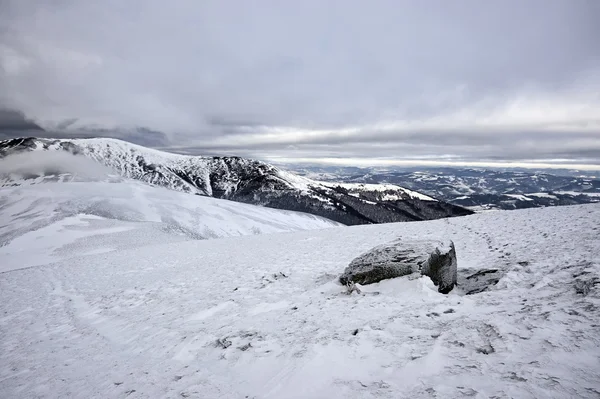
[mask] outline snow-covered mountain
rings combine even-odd
[[[353,183],[388,184],[397,184],[456,205],[478,209],[515,209],[600,202],[600,178],[585,176],[566,176],[554,175],[548,172],[524,171],[503,171],[479,169],[464,169],[448,168],[424,169],[417,171],[393,171],[370,168],[346,168],[306,167],[295,170],[301,175],[324,180],[341,181]]]
[[[0,398],[274,398],[278,399],[301,398],[597,398],[600,392],[600,230],[600,204],[487,213],[435,221],[358,226],[290,233],[200,240],[168,230],[160,238],[139,227],[127,231],[129,241],[148,245],[100,253],[103,241],[112,244],[127,236],[98,217],[82,219],[51,231],[40,227],[2,247],[1,264],[15,251],[36,248],[39,266],[0,273]],[[362,287],[362,294],[346,295],[337,278],[352,259],[375,246],[399,239],[421,239],[453,239],[458,257],[458,287],[448,295],[440,294],[429,278],[402,277]],[[48,187],[68,184],[40,185],[10,189],[21,195],[3,197],[2,225],[19,226],[23,219],[38,218],[48,211],[36,198]],[[473,279],[493,273],[495,277],[482,292],[465,295]],[[80,256],[57,258],[55,241],[73,234],[86,236],[75,243],[62,245],[62,252]],[[145,213],[145,191],[124,198],[136,210]],[[251,209],[232,202],[241,215]]]
[[[20,138],[0,142],[0,156],[6,157],[12,154],[29,154],[33,163],[41,151],[61,151],[85,156],[113,169],[122,176],[179,191],[281,209],[310,213],[349,225],[358,224],[425,220],[470,214],[468,210],[395,185],[341,184],[319,182],[284,171],[263,162],[234,157],[200,157],[166,153],[114,139],[50,139]],[[23,176],[16,177],[5,174],[1,185],[23,184]],[[52,168],[41,175],[28,175],[26,180],[44,179],[46,175],[57,175]]]

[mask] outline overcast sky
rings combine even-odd
[[[89,128],[117,129],[115,135],[146,144],[194,154],[231,154],[278,160],[325,160],[348,163],[414,163],[515,162],[600,164],[600,0],[490,0],[340,1],[142,0],[0,0],[0,107],[13,111],[0,112],[0,126],[11,126],[21,116],[57,135],[90,135]],[[20,135],[5,128],[3,135]]]

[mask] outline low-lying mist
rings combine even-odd
[[[81,155],[76,155],[66,152],[44,151],[33,151],[29,152],[14,154],[10,155],[0,160],[0,175],[9,176],[13,179],[34,179],[40,177],[44,177],[62,175],[70,175],[79,180],[95,180],[104,179],[117,174],[114,170],[100,163]]]

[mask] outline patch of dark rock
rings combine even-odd
[[[131,394],[136,392],[136,390],[132,389],[133,390],[129,390],[125,392],[126,396],[132,395]]]
[[[176,381],[178,381],[182,379],[183,377],[184,376],[176,375],[173,380]]]
[[[511,372],[504,378],[508,379],[521,382],[527,382],[528,380],[519,376],[514,372]]]
[[[479,270],[474,273],[472,269],[470,270],[461,270],[458,280],[458,284],[464,291],[467,295],[471,295],[487,291],[499,282],[504,273],[498,269],[487,269]]]
[[[488,344],[484,346],[476,349],[477,352],[480,353],[487,355],[491,354],[495,352],[495,350],[491,344]]]
[[[117,386],[121,385],[124,383],[122,382],[114,382],[114,385]]]
[[[426,316],[431,317],[439,317],[440,315],[440,314],[436,312],[433,312],[426,314]]]
[[[244,332],[240,334],[240,337],[243,338],[247,338],[256,336],[258,334],[255,332],[251,332],[252,331],[248,332]]]
[[[467,279],[467,280],[481,277],[493,273],[497,273],[500,271],[497,269],[483,269],[485,270],[481,270],[465,278]]]
[[[444,314],[448,314],[455,313],[455,310],[451,308],[449,309],[448,309],[443,312]]]
[[[584,295],[584,296],[588,295],[591,290],[595,284],[597,282],[593,279],[585,280],[580,280],[575,281],[574,287],[577,294]]]
[[[356,336],[358,334],[359,330],[360,329],[355,329],[352,333],[353,336]]]
[[[220,338],[222,339],[218,339],[216,342],[217,347],[222,347],[220,348],[225,349],[229,348],[232,344],[232,342],[226,338]]]
[[[591,274],[591,272],[589,271],[584,271],[586,270],[579,272],[578,273],[574,273],[572,276],[573,278],[577,278],[582,276]]]
[[[252,347],[251,343],[248,343],[238,348],[239,349],[242,351],[246,351]]]
[[[299,307],[295,306],[291,308],[291,310],[295,310],[294,311],[299,309],[297,308]]]

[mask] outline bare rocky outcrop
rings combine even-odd
[[[441,245],[436,247],[434,251],[430,254],[428,259],[421,267],[421,273],[431,278],[431,279],[438,288],[439,293],[448,294],[454,287],[457,281],[457,261],[454,243],[451,240],[448,245]]]

